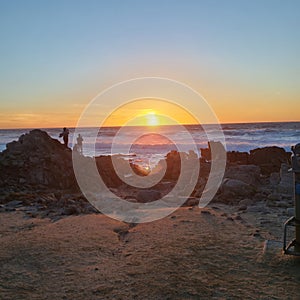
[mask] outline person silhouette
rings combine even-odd
[[[77,151],[82,154],[83,150],[82,144],[83,140],[82,136],[80,135],[82,134],[78,134],[77,141]]]
[[[64,126],[63,131],[64,132],[60,133],[59,137],[63,137],[64,144],[68,149],[68,142],[69,130],[65,127]]]

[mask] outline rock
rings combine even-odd
[[[121,179],[116,173],[113,166],[112,157],[108,156],[97,156],[99,157],[95,157],[96,164],[103,181],[104,181],[105,185],[110,188],[116,188],[120,187],[123,183]],[[125,168],[125,163],[127,167],[128,162],[126,162],[123,158],[119,157],[117,159],[118,163],[118,167],[119,171],[123,174],[122,171],[123,165]],[[136,168],[135,171],[137,171]]]
[[[246,211],[247,210],[247,206],[245,205],[240,205],[238,208],[239,211]]]
[[[279,201],[275,204],[278,204],[276,206],[278,207],[285,208],[289,207],[289,204],[285,201]]]
[[[281,194],[275,193],[271,193],[273,194],[268,195],[267,199],[273,201],[281,201],[282,199],[282,198]]]
[[[271,200],[267,200],[266,202],[266,206],[271,207],[276,207],[276,201]]]
[[[114,228],[113,231],[118,234],[124,232],[128,232],[128,226],[126,225],[122,226],[119,226]]]
[[[223,181],[221,188],[221,192],[224,194],[230,194],[242,196],[253,195],[254,191],[255,193],[255,188],[249,184],[248,184],[243,181],[235,179],[225,178]]]
[[[188,157],[189,160],[197,160],[198,158],[197,154],[193,151],[191,150],[189,150]]]
[[[5,211],[8,212],[16,211],[16,208],[14,207],[5,207]]]
[[[142,190],[138,192],[136,197],[138,202],[143,203],[151,202],[154,201],[158,200],[162,198],[162,196],[161,192],[154,190]]]
[[[80,214],[81,211],[80,210],[78,206],[74,205],[70,205],[66,207],[65,207],[62,212],[63,215],[75,215]]]
[[[268,212],[267,208],[263,206],[251,206],[247,208],[247,212],[256,213],[264,213]]]
[[[245,199],[244,199],[239,202],[239,205],[242,206],[246,206],[247,207],[253,204],[254,202],[254,200],[252,199],[247,199],[249,198]]]
[[[26,215],[29,217],[33,218],[37,218],[39,214],[38,212],[29,212],[31,211],[27,212],[26,211]]]
[[[53,193],[54,197],[58,200],[60,200],[62,196],[62,193],[59,191],[57,191]]]
[[[116,233],[117,233],[118,237],[118,238],[120,241],[124,241],[124,240],[129,233],[128,229],[130,228],[127,226],[119,226],[121,227],[117,227],[112,230]]]
[[[280,193],[283,193],[292,195],[293,193],[294,183],[293,172],[290,172],[289,170],[290,168],[288,164],[282,164],[280,170],[280,181],[277,187],[277,191]]]
[[[200,149],[201,153],[201,157],[203,160],[204,161],[211,161],[212,157],[211,159],[212,150],[216,158],[217,157],[223,157],[224,153],[226,155],[224,146],[221,142],[217,141],[208,141],[208,148],[202,148]]]
[[[236,220],[242,221],[244,219],[239,215],[237,215],[233,218]]]
[[[269,175],[274,172],[279,172],[282,163],[288,163],[290,157],[290,153],[287,153],[284,149],[279,147],[274,146],[272,147],[267,147],[255,149],[250,151],[249,162],[250,163],[255,165],[260,166],[263,175],[264,174]]]
[[[252,197],[251,199],[247,198],[242,200],[241,200],[238,205],[238,210],[243,212],[247,210],[248,206],[250,206],[254,204],[255,202],[255,201]]]
[[[256,185],[260,183],[260,167],[255,165],[240,165],[238,166],[231,166],[227,169],[225,173],[225,177],[242,181],[248,184]]]
[[[11,201],[5,204],[7,205],[4,205],[8,208],[14,208],[19,207],[23,205],[23,201],[22,201],[15,200]]]
[[[26,179],[24,178],[20,178],[19,181],[20,184],[25,184],[26,183]]]
[[[194,197],[189,197],[187,201],[182,205],[185,206],[197,206],[199,203],[199,197],[198,199]]]
[[[280,183],[289,184],[292,186],[293,186],[293,173],[294,172],[290,171],[290,165],[283,163],[282,165],[281,163],[280,174]]]
[[[241,165],[245,165],[249,164],[249,153],[246,152],[230,151],[228,152],[227,153],[227,160],[229,163],[233,163]]]
[[[286,201],[282,201],[282,199],[281,195],[275,194],[271,194],[268,198],[267,202],[266,200],[266,205],[269,207],[288,207],[289,205]]]
[[[213,202],[219,202],[224,203],[228,205],[238,205],[240,201],[244,198],[252,198],[253,196],[256,192],[256,187],[252,185],[248,184],[243,181],[237,179],[225,178],[222,183],[221,186],[218,191],[217,195],[214,197]]]
[[[51,194],[47,194],[41,195],[39,196],[38,203],[46,204],[48,205],[52,205],[55,201],[56,203],[57,199],[53,193],[49,193]]]
[[[200,150],[201,154],[201,158],[205,161],[210,161],[211,159],[211,153],[209,148],[201,148]]]
[[[270,174],[270,179],[269,177],[270,183],[270,185],[275,186],[277,186],[280,182],[280,176],[279,172],[274,172]]]
[[[0,166],[6,166],[1,170],[0,179],[4,181],[12,180],[21,185],[25,183],[33,185],[42,185],[60,188],[70,188],[76,186],[76,182],[73,171],[72,162],[72,154],[70,149],[68,149],[57,140],[53,139],[44,131],[36,129],[26,134],[22,135],[18,140],[7,144],[5,149],[0,155]]]
[[[166,161],[167,167],[164,177],[165,180],[177,180],[180,174],[181,170],[181,160],[180,153],[176,151],[172,151],[168,153],[166,157]]]
[[[194,190],[191,195],[192,196],[196,198],[201,198],[202,194],[206,184],[207,180],[206,181],[203,177],[199,177],[198,181],[194,189]],[[202,170],[201,168],[200,172],[200,174]]]

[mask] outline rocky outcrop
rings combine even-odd
[[[119,178],[114,169],[112,160],[111,156],[100,156],[95,158],[97,167],[100,175],[101,175],[102,179],[107,186],[112,188],[116,188],[123,184],[122,180]],[[120,160],[124,160],[121,157]]]
[[[230,151],[228,152],[227,153],[227,160],[229,163],[245,165],[249,164],[249,154],[248,152]]]
[[[165,179],[170,180],[177,180],[180,174],[181,166],[181,162],[180,153],[176,151],[172,151],[167,154],[166,159],[167,166],[166,167]]]
[[[160,191],[154,190],[142,190],[138,192],[136,198],[139,203],[143,203],[152,202],[161,199],[162,195]]]
[[[81,201],[85,207],[84,197],[79,191],[73,169],[72,158],[72,151],[57,140],[51,138],[46,132],[39,130],[32,130],[27,134],[23,135],[16,141],[7,144],[7,149],[0,154],[0,186],[2,190],[0,197],[0,203],[4,204],[16,200],[28,205],[34,201],[40,205],[38,193],[39,189],[49,189],[56,195],[46,201],[47,210],[52,204],[60,209],[68,205],[68,210],[64,214],[76,212],[75,206]],[[292,174],[288,172],[289,165],[285,164],[289,159],[289,154],[284,149],[276,147],[265,147],[267,148],[255,149],[249,153],[228,152],[228,162],[223,182],[214,200],[235,205],[246,199],[244,202],[268,201],[269,204],[280,203],[285,199],[291,199],[293,185]],[[157,200],[166,195],[172,190],[178,179],[181,172],[181,162],[188,166],[188,171],[196,162],[200,162],[200,171],[197,184],[185,205],[196,205],[203,193],[210,171],[211,164],[209,150],[200,152],[206,156],[199,159],[195,153],[180,153],[174,150],[167,154],[165,160],[161,161],[157,168],[166,167],[166,171],[161,181],[148,189],[140,189],[129,185],[124,182],[122,175],[118,176],[114,169],[111,156],[101,156],[94,158],[79,156],[82,164],[86,167],[95,162],[100,175],[108,188],[114,193],[125,200],[136,202],[149,202]],[[56,193],[67,189],[72,193],[80,194],[75,198],[80,200],[73,200],[73,196],[68,197],[67,201],[61,202],[61,197]],[[147,176],[144,169],[131,163],[132,171],[141,176]],[[120,169],[128,170],[128,162],[119,156],[119,163]],[[26,197],[21,194],[17,196],[12,193],[25,191]],[[29,192],[30,188],[37,193],[31,197]],[[19,204],[12,202],[7,208]],[[241,207],[245,208],[246,204],[242,202]],[[81,211],[89,211],[88,207]],[[211,146],[219,145],[215,143]]]
[[[225,177],[228,178],[233,179],[240,180],[247,184],[257,185],[260,184],[260,176],[261,174],[260,167],[255,165],[235,165],[233,166],[229,166],[226,171],[225,173]]]
[[[255,149],[250,151],[249,162],[251,164],[253,164],[261,167],[262,174],[269,175],[274,172],[279,172],[281,167],[282,162],[283,163],[288,163],[290,158],[290,153],[286,152],[284,149],[279,147],[274,146],[272,147],[267,147]]]
[[[277,185],[275,185],[277,192],[283,194],[292,194],[294,191],[294,173],[290,171],[289,172],[290,166],[286,164],[282,164],[280,169],[279,176],[279,181]]]
[[[72,166],[72,154],[71,150],[63,145],[57,140],[53,139],[45,132],[41,130],[35,129],[26,134],[22,135],[18,140],[7,144],[6,148],[0,155],[0,163],[1,173],[0,178],[2,183],[13,182],[17,182],[20,184],[43,185],[50,187],[63,188],[71,188],[76,186],[76,182]]]
[[[233,179],[225,178],[223,181],[221,188],[221,190],[225,195],[227,194],[231,196],[248,196],[253,194],[254,191],[255,193],[255,188],[249,184],[237,179]]]
[[[244,181],[236,179],[226,178],[223,181],[221,186],[214,200],[216,202],[220,202],[228,204],[234,205],[238,204],[241,200],[247,197],[253,197],[257,190],[255,186],[244,182]]]
[[[233,165],[231,164],[242,165],[255,165],[260,167],[262,174],[270,176],[269,175],[275,172],[279,172],[282,163],[288,163],[290,160],[291,153],[286,151],[282,148],[276,146],[270,147],[258,148],[250,151],[250,154],[246,152],[232,151],[227,152],[227,163]],[[201,149],[201,158],[207,161],[211,160],[210,148]]]

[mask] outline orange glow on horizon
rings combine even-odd
[[[108,107],[99,109],[91,119],[89,124],[84,125],[84,127],[99,127],[100,125],[106,127],[118,126],[123,126],[135,118],[137,119],[129,125],[144,126],[170,125],[175,123],[162,116],[167,116],[175,120],[180,124],[198,124],[202,120],[196,120],[192,115],[183,108],[170,102],[154,99],[140,99],[127,104],[110,111]],[[246,97],[244,103],[236,103],[232,100],[226,98],[223,102],[218,100],[222,98],[220,95],[208,95],[212,106],[220,122],[224,124],[229,123],[249,123],[272,122],[299,122],[298,112],[299,102],[295,102],[293,111],[290,106],[273,105],[268,107],[270,109],[264,109],[263,105],[258,104],[258,99],[245,109],[246,105],[250,100],[250,96]],[[36,108],[32,110],[25,110],[22,112],[16,108],[7,110],[2,110],[0,114],[0,129],[35,128],[58,128],[67,127],[71,128],[76,126],[81,114],[88,103],[80,105],[79,104],[64,104],[59,109],[51,107]],[[223,104],[226,100],[226,105]]]
[[[163,125],[186,124],[195,124],[199,123],[192,115],[183,108],[178,105],[168,101],[155,99],[140,99],[129,103],[122,106],[113,111],[104,121],[102,125],[107,127],[114,126],[156,126]]]

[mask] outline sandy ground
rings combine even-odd
[[[212,208],[181,208],[166,218],[150,223],[133,226],[116,221],[100,214],[95,214],[66,217],[55,222],[48,219],[24,218],[23,212],[0,213],[0,299],[180,299],[300,299],[300,260],[293,257],[282,255],[280,250],[269,253],[263,253],[264,239],[279,239],[267,230],[257,227],[251,215],[237,217],[224,207]]]

